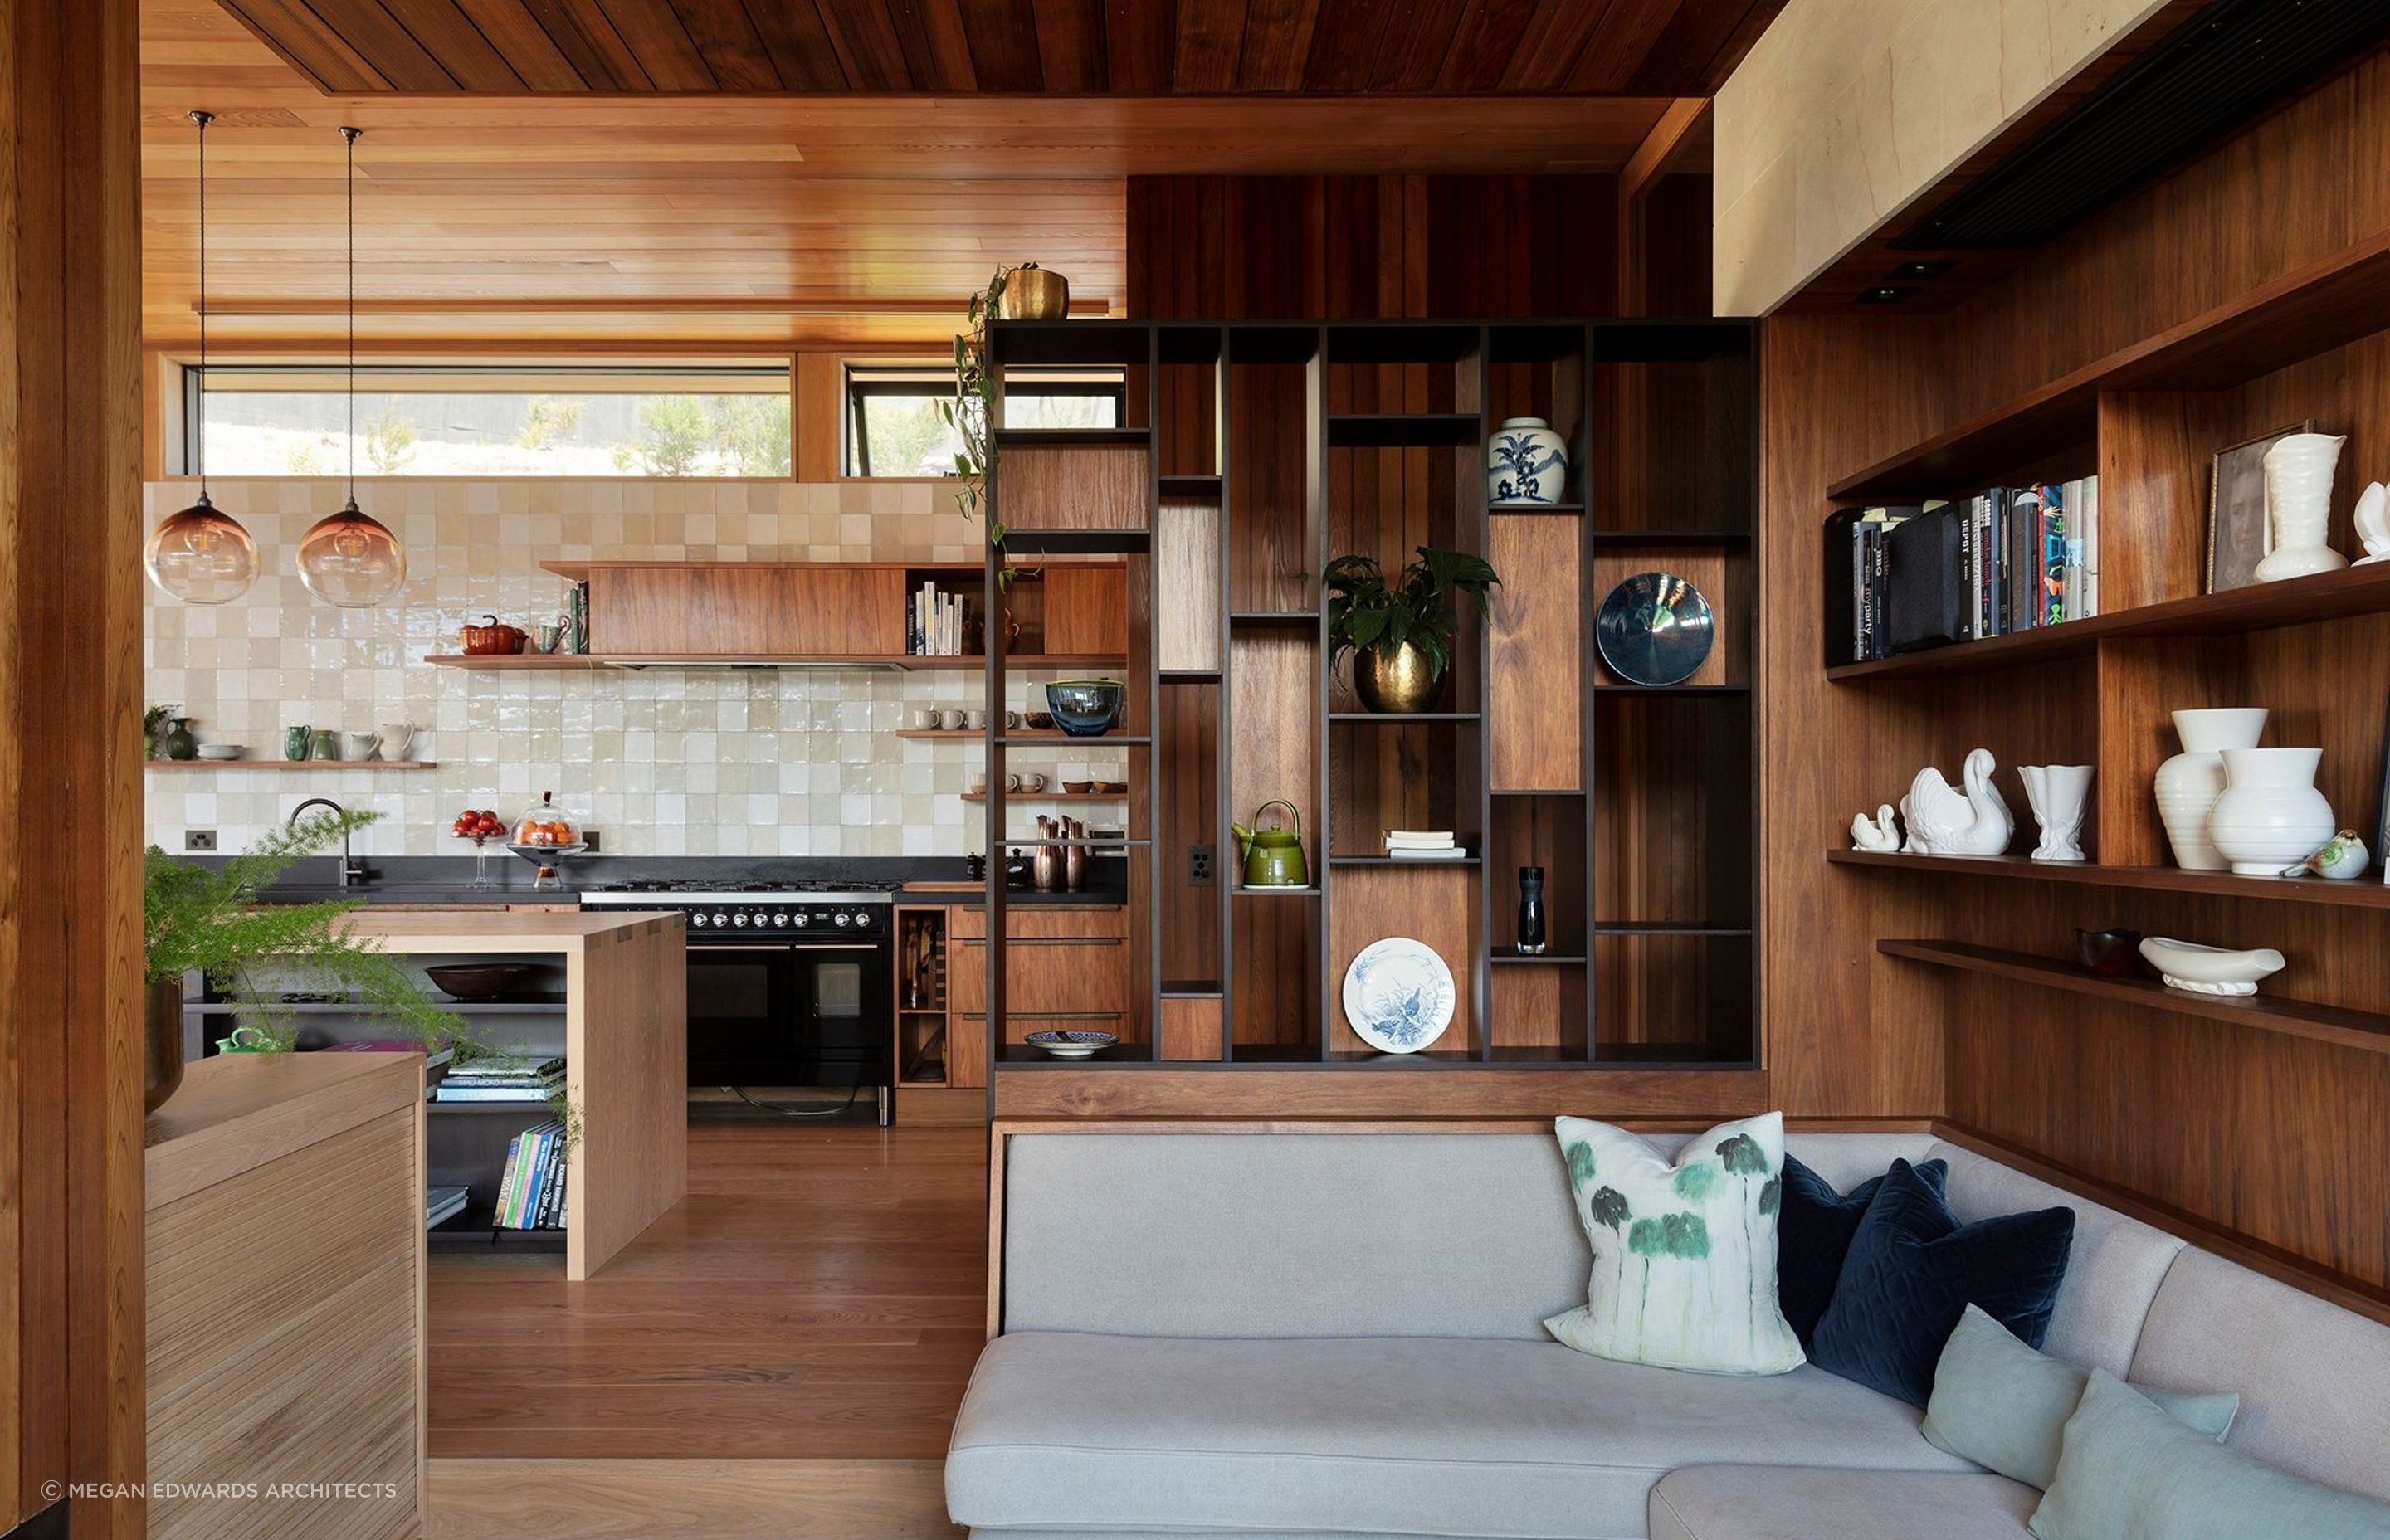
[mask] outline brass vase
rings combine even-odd
[[[1032,264],[1008,270],[1005,289],[996,302],[996,318],[1007,320],[1057,320],[1068,318],[1069,288],[1067,279],[1060,275]]]
[[[182,981],[178,978],[148,981],[146,988],[144,1113],[155,1111],[175,1092],[182,1081],[185,1064]]]
[[[1432,671],[1426,654],[1407,641],[1389,652],[1378,648],[1366,648],[1356,650],[1353,678],[1356,692],[1366,710],[1380,713],[1409,713],[1429,711],[1439,695],[1442,679]]]

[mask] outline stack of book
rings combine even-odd
[[[533,1103],[545,1101],[563,1081],[565,1069],[563,1059],[491,1057],[451,1066],[430,1094],[439,1102],[512,1102]]]
[[[2100,614],[2099,479],[1985,490],[1961,500],[1845,510],[1830,522],[1830,561],[1847,564],[1847,586],[1831,584],[1829,641],[1846,661],[1859,661],[2055,625]]]
[[[971,605],[962,595],[941,591],[936,582],[926,582],[911,595],[907,616],[907,653],[919,656],[964,656]]]
[[[568,1169],[564,1124],[550,1120],[524,1131],[510,1142],[503,1171],[493,1224],[498,1227],[517,1229],[551,1229],[563,1227]]]
[[[1431,831],[1391,829],[1382,833],[1385,854],[1391,859],[1426,861],[1463,859],[1466,853],[1457,843],[1452,831]]]
[[[470,1189],[462,1186],[431,1187],[427,1195],[426,1229],[433,1228],[464,1210],[468,1203]]]

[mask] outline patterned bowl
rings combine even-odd
[[[1063,1030],[1030,1033],[1023,1040],[1028,1045],[1041,1048],[1051,1057],[1061,1059],[1082,1059],[1089,1057],[1100,1049],[1115,1046],[1119,1040],[1115,1033],[1092,1030]]]

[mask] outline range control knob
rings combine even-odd
[[[850,915],[844,911],[836,911],[833,916],[834,924],[840,928],[847,928],[852,922]]]
[[[730,917],[732,925],[736,928],[744,929],[750,924],[750,917],[745,911],[736,912]]]
[[[687,921],[690,928],[700,930],[708,928],[711,923],[711,916],[700,911],[690,914]]]
[[[854,911],[853,919],[854,927],[859,930],[867,930],[873,926],[873,917],[870,911],[863,909]]]
[[[804,929],[810,926],[812,917],[809,912],[800,911],[794,916],[793,924],[800,929]]]
[[[771,923],[775,929],[784,929],[790,925],[790,917],[785,910],[774,912],[771,918]]]

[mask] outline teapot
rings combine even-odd
[[[1298,810],[1290,802],[1279,798],[1264,803],[1254,813],[1255,825],[1260,826],[1262,815],[1272,808],[1284,808],[1291,824],[1265,829],[1231,823],[1245,869],[1246,887],[1306,887],[1310,878],[1300,835]]]

